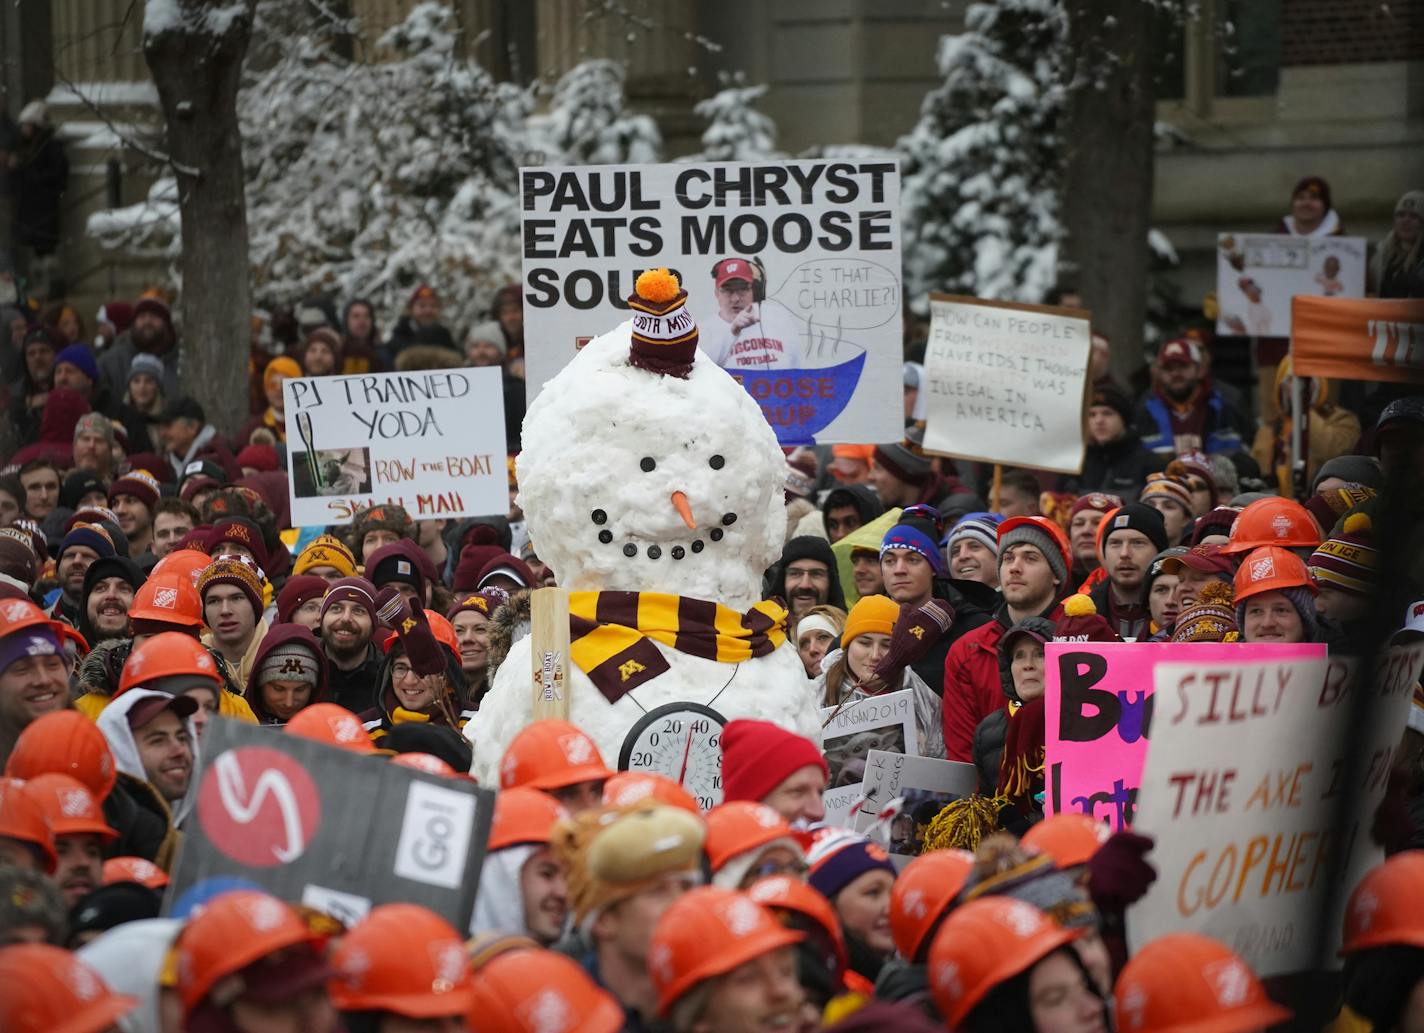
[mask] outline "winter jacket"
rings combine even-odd
[[[392,666],[395,656],[389,654],[384,657],[377,675],[375,705],[357,714],[374,741],[381,739],[396,725],[408,722],[431,722],[439,724],[450,724],[438,706],[433,705],[426,711],[416,712],[408,710],[400,705],[392,683]],[[444,649],[446,664],[446,680],[449,687],[445,701],[455,718],[454,728],[462,732],[475,712],[465,705],[465,680],[459,657]]]
[[[132,360],[139,350],[132,340],[129,331],[125,331],[116,337],[112,344],[98,355],[100,382],[116,397],[122,397],[126,390]],[[180,346],[176,343],[163,353],[154,353],[163,365],[163,372],[160,385],[164,397],[171,400],[180,396]]]
[[[437,323],[427,327],[416,327],[408,315],[402,315],[395,324],[388,342],[388,347],[393,358],[405,349],[413,345],[428,345],[442,347],[458,351],[457,345],[451,333],[444,325]]]
[[[183,472],[190,462],[200,459],[209,459],[222,467],[230,481],[236,481],[242,476],[241,469],[236,462],[234,454],[213,425],[207,424],[201,429],[184,456],[169,455],[168,460],[174,471],[175,479],[181,480]]]
[[[342,670],[328,657],[327,684],[329,701],[336,703],[358,715],[370,707],[375,696],[378,676],[381,670],[382,657],[374,645],[368,645],[366,657],[360,664],[350,670]]]
[[[119,834],[119,838],[103,848],[105,858],[128,856],[142,857],[166,869],[171,867],[178,840],[178,833],[173,829],[167,805],[147,782],[120,774],[102,805],[105,822]]]
[[[990,621],[1001,600],[998,592],[981,582],[936,577],[931,588],[933,597],[944,601],[953,607],[955,616],[949,629],[939,636],[923,657],[911,663],[911,668],[938,697],[943,693],[945,662],[949,651],[953,644],[967,633]]]
[[[983,719],[1004,706],[1005,702],[999,666],[998,645],[1004,633],[1013,623],[1006,604],[1001,604],[990,620],[964,635],[952,645],[946,657],[942,700],[946,754],[948,760],[974,763],[974,733]],[[1042,615],[1055,622],[1062,615],[1061,601],[1055,601]]]
[[[1195,449],[1211,454],[1236,452],[1244,447],[1237,427],[1240,421],[1238,415],[1232,411],[1219,391],[1214,388],[1193,404],[1206,406],[1200,442],[1178,442],[1174,429],[1171,404],[1158,391],[1150,391],[1139,404],[1135,420],[1135,428],[1142,437],[1142,446],[1169,459],[1177,454]]]
[[[1088,594],[1092,600],[1098,614],[1104,618],[1115,633],[1126,639],[1145,640],[1150,633],[1149,629],[1151,622],[1150,613],[1144,602],[1142,620],[1131,627],[1122,627],[1112,614],[1111,595],[1111,582],[1107,577],[1097,583]]]
[[[1066,477],[1060,480],[1059,489],[1081,495],[1096,492],[1103,492],[1129,499],[1135,499],[1146,482],[1148,474],[1162,471],[1167,458],[1146,448],[1135,430],[1128,428],[1123,436],[1114,441],[1103,444],[1090,443],[1085,448],[1083,468],[1081,475]]]
[[[293,624],[279,624],[270,629],[260,642],[254,656],[251,672],[246,682],[243,697],[260,724],[269,725],[285,725],[285,720],[270,712],[264,703],[257,674],[269,654],[279,646],[296,643],[306,647],[316,656],[319,670],[318,681],[306,705],[327,701],[327,688],[328,666],[327,659],[318,641],[311,631],[303,625]]]
[[[525,919],[521,877],[523,867],[541,848],[539,844],[519,844],[491,852],[485,858],[480,871],[479,885],[469,927],[471,937],[493,933],[516,936],[530,936]]]
[[[239,662],[235,664],[227,660],[228,666],[237,685],[245,687],[252,673],[259,648],[270,629],[267,619],[259,613],[254,633]],[[200,641],[214,651],[217,647],[211,632],[205,632]]]
[[[73,467],[73,445],[75,428],[80,418],[91,411],[88,401],[76,391],[65,389],[54,389],[49,391],[41,417],[38,438],[18,449],[9,460],[10,465],[21,466],[35,458],[49,458],[61,471]]]
[[[919,756],[943,760],[945,753],[943,735],[943,725],[940,699],[911,668],[904,670],[900,686],[873,694],[858,686],[852,685],[848,670],[839,691],[839,699],[829,699],[827,683],[828,672],[844,654],[838,650],[827,656],[823,662],[823,673],[814,681],[813,691],[819,707],[847,706],[857,701],[894,691],[910,690],[913,698],[917,733],[916,749]]]

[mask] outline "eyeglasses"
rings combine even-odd
[[[785,862],[767,862],[754,866],[749,873],[757,879],[780,875],[785,875],[800,879],[804,878],[810,867],[802,861],[793,860]]]
[[[397,663],[392,666],[391,672],[393,682],[399,682],[404,680],[416,673],[411,665],[404,663]]]

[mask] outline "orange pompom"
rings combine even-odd
[[[638,296],[653,303],[661,303],[670,301],[676,297],[682,288],[677,277],[666,268],[657,268],[644,271],[635,281],[635,291]]]

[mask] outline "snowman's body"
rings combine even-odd
[[[756,404],[733,378],[700,352],[687,379],[656,375],[629,363],[630,323],[593,340],[545,387],[526,415],[518,471],[520,499],[537,552],[569,591],[641,591],[681,595],[744,611],[759,599],[763,571],[779,557],[786,526],[783,490],[786,466],[783,453]],[[610,766],[616,763],[627,732],[645,712],[674,701],[707,704],[727,718],[760,718],[820,741],[820,727],[811,687],[794,647],[789,641],[768,655],[732,665],[657,646],[671,668],[611,705],[580,670],[570,669],[570,720],[591,735]],[[498,761],[511,738],[532,719],[530,641],[515,643],[466,732],[475,744],[474,774],[483,782],[496,785]],[[681,509],[697,526],[690,529]]]

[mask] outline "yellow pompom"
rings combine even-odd
[[[870,999],[859,993],[843,993],[830,999],[823,1010],[822,1021],[822,1026],[831,1026],[849,1017],[869,1003]]]
[[[1062,607],[1065,616],[1076,617],[1093,615],[1097,613],[1093,600],[1087,594],[1076,594],[1064,600]]]
[[[640,274],[635,283],[635,291],[638,296],[650,302],[659,303],[670,301],[677,296],[681,289],[679,279],[666,268],[648,269]]]
[[[1369,532],[1372,528],[1372,523],[1368,514],[1364,512],[1356,512],[1346,517],[1341,528],[1345,533],[1354,534]]]

